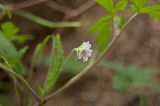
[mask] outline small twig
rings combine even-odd
[[[120,36],[123,31],[130,22],[136,17],[138,13],[136,13],[129,18],[129,19],[124,25],[119,33],[113,37],[113,38],[104,51],[92,64],[90,64],[82,71],[70,80],[63,86],[59,89],[51,94],[45,97],[45,99],[44,99],[42,104],[43,104],[52,98],[55,97],[64,91],[75,83],[90,72],[91,70],[92,72],[94,67],[95,68],[96,66],[105,55],[107,52],[108,54],[108,52],[115,43]],[[39,105],[38,101],[34,106],[39,106]]]
[[[53,1],[50,1],[46,3],[47,7],[48,5],[49,7],[54,9],[65,14],[66,14],[71,11],[70,9],[64,6],[57,3]]]
[[[73,10],[71,10],[66,7],[65,7],[67,11],[66,13],[65,11],[60,9],[60,13],[62,10],[64,14],[65,14],[62,20],[64,21],[65,19],[65,21],[70,20],[73,18],[77,17],[92,7],[96,4],[96,2],[91,0],[92,1],[88,1],[88,2],[83,4],[79,7]],[[64,29],[57,29],[56,32],[61,33],[63,30]],[[56,11],[57,10],[59,9],[55,7]],[[61,6],[60,4],[59,6]]]
[[[0,68],[1,68],[8,73],[9,73],[20,79],[28,88],[35,97],[35,99],[36,97],[38,101],[41,102],[41,99],[37,94],[28,83],[22,76],[16,73],[11,69],[0,63]]]
[[[88,2],[83,4],[79,7],[78,8],[73,10],[68,14],[69,18],[72,18],[77,17],[83,13],[85,12],[96,4],[96,2],[91,0],[89,1]]]
[[[31,6],[35,5],[46,2],[47,1],[49,0],[28,0],[26,1],[14,4],[9,5],[11,6],[11,10],[13,11],[26,8]]]
[[[97,3],[91,0],[89,1],[88,2],[83,4],[79,7],[75,9],[72,10],[68,8],[53,1],[50,1],[46,3],[48,6],[56,10],[65,14],[65,16],[69,17],[66,19],[70,19],[78,16],[84,12],[92,7]]]

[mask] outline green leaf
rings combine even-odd
[[[99,46],[99,50],[102,51],[103,51],[105,47],[106,47],[110,40],[110,30],[111,30],[109,25],[110,19],[113,17],[109,15],[110,16],[106,16],[98,20],[88,31],[89,34],[94,34],[92,33],[98,32],[97,39],[96,37],[96,42]]]
[[[112,0],[96,0],[97,3],[107,10],[110,14],[114,14],[114,1]]]
[[[118,35],[120,32],[124,24],[124,22],[125,22],[123,17],[119,16],[115,16],[114,19],[114,23],[115,35]]]
[[[12,40],[13,37],[16,36],[17,32],[18,34],[19,28],[15,26],[12,22],[8,21],[8,22],[3,23],[1,26],[2,31],[5,36],[9,39]]]
[[[141,11],[141,13],[146,13],[157,12],[155,11],[160,12],[159,9],[160,11],[160,4],[154,4],[156,5],[148,6],[144,7]]]
[[[25,73],[24,65],[23,64],[20,58],[20,56],[18,52],[12,43],[1,33],[0,34],[0,55],[4,57],[9,63],[10,64],[12,69],[16,72],[22,75],[26,74]]]
[[[26,52],[28,50],[29,46],[26,46],[24,47],[19,50],[19,54],[20,58],[22,58]]]
[[[160,19],[160,12],[150,12],[149,15],[154,18],[156,19]]]
[[[145,6],[148,2],[148,0],[131,0],[131,1],[133,5],[131,7],[134,12],[140,12]]]
[[[102,52],[107,46],[110,40],[110,29],[108,25],[108,27],[105,25],[103,25],[99,28],[101,28],[99,31],[99,33],[96,39],[96,42],[99,46],[99,51]],[[105,30],[105,28],[106,28],[106,29]]]
[[[62,69],[61,68],[63,64],[64,57],[63,50],[60,37],[61,36],[57,35],[53,37],[54,43],[53,42],[54,47],[53,49],[54,55],[52,60],[53,60],[50,65],[50,67],[48,71],[48,76],[47,74],[46,80],[44,86],[44,93],[48,93],[49,92],[53,89],[58,78],[60,74]]]
[[[31,61],[31,70],[33,70],[33,69],[37,63],[38,61],[43,55],[44,48],[45,48],[50,38],[51,38],[53,37],[49,35],[49,36],[46,37],[42,42],[43,43],[39,43],[36,48],[33,54]]]
[[[115,10],[118,11],[125,11],[126,7],[127,7],[128,1],[126,0],[120,0],[120,2],[119,0],[115,6]]]

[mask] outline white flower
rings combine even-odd
[[[91,48],[91,43],[90,45],[89,41],[85,42],[83,42],[81,46],[75,49],[77,52],[78,59],[83,59],[84,62],[87,62],[89,57],[91,57],[92,53],[93,52]]]

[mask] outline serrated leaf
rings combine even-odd
[[[114,14],[114,1],[112,0],[96,0],[97,3],[107,10],[110,14]]]
[[[96,42],[99,46],[99,50],[102,51],[103,51],[103,50],[107,45],[110,39],[110,30],[111,30],[109,25],[110,19],[113,17],[109,15],[110,16],[107,16],[103,17],[97,21],[96,22],[93,26],[92,24],[92,26],[88,31],[89,34],[92,34],[96,32],[98,33],[96,40]]]
[[[21,60],[18,52],[12,43],[1,33],[0,34],[0,55],[4,57],[6,60],[7,58],[7,60],[11,66],[12,69],[16,72],[22,75],[26,74],[25,73],[24,65],[23,64]]]
[[[115,16],[114,19],[114,23],[115,35],[118,35],[122,28],[124,24],[124,22],[125,22],[123,17],[119,16]]]
[[[17,32],[18,34],[19,28],[15,26],[12,22],[8,21],[4,23],[1,25],[1,27],[2,31],[5,36],[9,39],[12,40],[13,37],[16,36]]]
[[[126,0],[121,0],[117,2],[115,6],[115,11],[125,11],[126,7],[127,7],[128,1]]]
[[[54,55],[52,60],[53,60],[50,65],[50,67],[48,71],[48,75],[47,75],[44,87],[44,92],[45,94],[49,92],[53,89],[58,78],[61,72],[61,68],[63,64],[64,57],[63,50],[60,37],[61,36],[57,35],[53,37],[54,43],[53,42],[54,47],[53,52],[54,50]]]

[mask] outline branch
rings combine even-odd
[[[13,75],[22,81],[28,88],[35,97],[36,99],[37,97],[37,99],[40,103],[41,99],[37,94],[27,82],[22,76],[16,73],[11,69],[0,63],[0,68],[1,68],[8,73],[9,73]]]
[[[93,70],[100,61],[111,48],[115,43],[120,36],[123,31],[126,27],[138,14],[139,13],[136,13],[130,17],[128,21],[124,24],[120,32],[116,35],[115,35],[104,51],[103,50],[102,54],[95,60],[96,61],[90,64],[82,71],[74,77],[67,82],[66,84],[56,91],[49,95],[44,98],[46,99],[44,99],[42,104],[46,103],[46,102],[52,98],[56,97],[58,95],[64,91],[75,83],[86,75],[90,72],[93,71]],[[33,106],[39,106],[40,104],[38,102]]]
[[[83,4],[79,7],[78,8],[71,11],[70,14],[68,14],[70,18],[73,18],[78,16],[85,12],[96,4],[96,2],[91,0],[92,1],[88,1],[88,2]]]
[[[70,9],[64,6],[57,3],[53,1],[50,1],[46,3],[46,5],[53,9],[54,9],[65,14],[66,14],[71,11]]]
[[[77,8],[72,10],[68,8],[53,1],[50,1],[45,4],[52,8],[56,10],[65,14],[68,20],[69,19],[70,19],[78,16],[92,7],[96,4],[96,2],[91,0],[89,1],[88,2],[83,4]]]
[[[26,8],[31,6],[39,4],[45,2],[49,1],[47,0],[28,0],[26,1],[14,4],[11,5],[11,10],[13,11]]]

